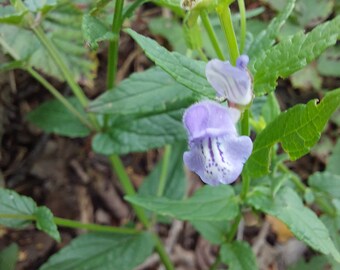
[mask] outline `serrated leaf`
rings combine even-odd
[[[322,131],[325,125],[332,114],[340,105],[340,88],[327,93],[321,102],[318,105],[316,100],[312,100],[305,105],[300,104],[289,109],[281,114],[273,121],[259,134],[258,134],[254,143],[253,151],[245,166],[244,170],[250,175],[255,177],[259,177],[269,172],[270,161],[270,152],[272,148],[276,143],[280,142],[283,148],[289,155],[292,161],[308,153],[310,149],[319,139]]]
[[[58,241],[60,240],[60,236],[58,231],[56,225],[53,220],[53,216],[51,212],[48,208],[44,207],[37,207],[36,203],[30,198],[19,194],[11,190],[0,188],[0,224],[12,228],[23,228],[32,223],[32,220],[36,220],[36,228],[45,232]]]
[[[183,110],[174,110],[176,111],[171,111],[149,116],[143,116],[140,118],[135,119],[127,118],[129,119],[120,118],[118,122],[114,123],[107,132],[97,134],[92,141],[92,147],[94,151],[105,155],[116,154],[122,154],[132,152],[142,152],[154,148],[160,147],[166,144],[173,144],[175,141],[186,140],[186,133],[182,124],[182,118]]]
[[[78,81],[91,87],[93,84],[93,80],[97,65],[93,58],[94,58],[83,45],[83,39],[82,32],[78,30],[81,28],[82,13],[71,4],[62,5],[47,14],[45,19],[42,23],[43,28],[48,30],[46,33],[48,39],[50,39],[59,52],[62,59],[68,68],[74,78]],[[27,61],[28,65],[32,66],[42,71],[47,74],[56,77],[63,82],[64,78],[59,69],[54,62],[47,51],[31,31],[11,25],[0,25],[0,44],[6,53],[10,54],[15,60]]]
[[[83,235],[73,240],[70,244],[54,255],[43,265],[38,269],[43,270],[76,270],[74,269],[81,270],[89,269],[104,270],[114,269],[125,270],[131,270],[141,263],[151,254],[153,247],[153,242],[152,235],[148,233],[142,233],[133,235],[111,234],[106,234],[89,234]]]
[[[47,207],[43,206],[37,208],[34,214],[36,217],[36,226],[38,229],[43,231],[49,235],[54,239],[59,242],[61,240],[59,232],[57,227],[53,219],[53,215],[51,211]]]
[[[300,32],[283,40],[278,44],[270,49],[261,53],[258,57],[251,61],[249,67],[254,77],[254,90],[256,95],[260,96],[275,90],[277,83],[277,79],[280,77],[284,78],[307,65],[318,56],[326,49],[336,43],[339,34],[340,24],[340,15],[332,20],[318,26],[310,32],[306,34]]]
[[[85,137],[90,134],[90,130],[77,118],[66,109],[62,103],[57,100],[51,100],[44,103],[35,109],[27,115],[27,119],[34,124],[46,132],[50,133],[54,133],[65,136],[73,138],[78,137]],[[82,114],[86,117],[85,113],[82,109],[77,99],[72,97],[67,100]]]
[[[97,49],[98,47],[98,42],[108,40],[112,40],[114,37],[114,35],[108,28],[105,24],[95,17],[88,14],[83,15],[82,29],[85,39],[92,49]]]
[[[187,145],[186,141],[180,141],[175,144],[171,146],[170,157],[164,189],[164,193],[163,196],[172,199],[182,199],[185,194],[187,185],[187,181],[185,176],[183,164],[183,152],[187,149]],[[138,194],[142,196],[154,195],[156,197],[157,193],[163,165],[163,159],[158,162],[158,163],[149,175],[144,179],[142,184],[138,190]]]
[[[108,91],[90,103],[89,111],[97,113],[108,114],[127,115],[134,114],[138,115],[149,114],[155,114],[169,110],[183,108],[188,106],[195,101],[190,90],[176,82],[173,78],[159,68],[152,68],[144,72],[136,73],[132,74],[129,78],[124,80],[116,87],[114,91]]]
[[[13,191],[1,188],[0,188],[0,224],[7,227],[16,228],[23,228],[28,225],[31,224],[31,220],[17,219],[9,218],[5,218],[1,217],[1,215],[14,215],[12,216],[21,215],[33,215],[37,207],[36,203],[30,198],[25,196],[20,195]]]
[[[321,191],[326,193],[332,196],[332,197],[340,199],[340,193],[339,195],[340,185],[340,175],[333,174],[329,172],[317,172],[310,176],[308,180],[308,184],[313,188],[318,191]]]
[[[0,269],[3,270],[15,270],[17,259],[18,261],[19,250],[18,245],[14,243],[11,244],[11,245],[0,251]]]
[[[253,270],[258,269],[255,256],[251,248],[248,243],[244,242],[236,241],[237,242],[223,244],[221,247],[220,253],[221,259],[222,262],[228,265],[228,269],[231,270]]]
[[[201,61],[193,60],[187,57],[176,52],[170,52],[168,51],[153,40],[149,38],[139,34],[131,29],[127,29],[126,32],[140,45],[147,55],[152,61],[166,72],[176,80],[176,81],[190,89],[197,95],[200,97],[204,96],[209,97],[215,97],[215,92],[210,85],[207,80],[205,74],[205,63]]]
[[[324,225],[318,218],[315,213],[308,208],[304,206],[301,200],[294,190],[288,187],[285,187],[280,189],[275,197],[273,198],[269,189],[257,189],[253,191],[247,199],[247,202],[256,209],[271,215],[283,221],[298,239],[304,242],[314,249],[326,255],[330,255],[340,262],[340,254],[336,249],[330,237],[327,229]]]
[[[225,220],[221,221],[203,221],[195,220],[190,222],[193,226],[202,236],[213,244],[219,245],[225,242],[226,240],[226,236],[230,229],[230,223],[227,223]]]
[[[285,7],[280,13],[280,14],[271,21],[267,28],[262,31],[258,34],[253,42],[250,47],[247,53],[249,55],[251,59],[254,58],[256,59],[257,55],[263,51],[267,50],[269,48],[274,44],[276,36],[278,35],[279,31],[292,12],[295,5],[295,0],[289,0],[285,6]]]
[[[141,195],[127,196],[125,197],[127,201],[155,212],[158,214],[164,215],[183,220],[212,220],[216,221],[221,220],[231,220],[238,215],[239,209],[233,189],[228,185],[215,187],[209,186],[205,186],[199,190],[190,198],[182,200],[174,200],[163,197],[139,196]]]
[[[17,24],[19,24],[22,20],[22,19],[27,12],[28,11],[19,11],[21,12],[16,11],[14,7],[12,6],[0,6],[0,23]]]
[[[340,62],[340,46],[335,46],[337,47],[332,47],[325,51],[319,58],[317,62],[317,69],[320,74],[326,76],[339,77],[340,75],[340,68],[339,70]]]

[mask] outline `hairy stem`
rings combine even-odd
[[[202,10],[200,13],[200,16],[202,20],[203,26],[205,27],[205,31],[206,30],[212,45],[219,59],[224,60],[225,60],[225,58],[221,49],[218,42],[217,37],[213,28],[210,22],[208,14],[206,10]]]
[[[231,64],[236,65],[236,61],[239,56],[239,51],[235,33],[234,30],[232,22],[230,8],[229,9],[229,4],[224,2],[221,2],[221,4],[217,6],[216,10],[219,17],[222,28],[226,39],[229,53],[230,57],[230,60]]]
[[[81,229],[85,229],[90,231],[103,232],[119,233],[126,234],[133,234],[140,233],[141,231],[134,229],[109,226],[90,223],[84,223],[72,220],[57,217],[53,217],[53,220],[56,225],[62,227]],[[24,220],[35,221],[37,220],[36,216],[32,215],[18,214],[1,214],[0,212],[0,218],[5,219],[13,219]]]
[[[31,28],[35,34],[46,49],[53,60],[60,70],[64,78],[70,87],[73,93],[79,101],[81,105],[85,108],[88,104],[88,100],[83,91],[74,79],[70,72],[68,67],[67,67],[58,51],[55,47],[53,43],[46,36],[43,30],[40,26]],[[88,114],[92,124],[97,130],[101,130],[97,120],[93,114]]]
[[[107,88],[108,90],[112,90],[115,83],[116,75],[117,71],[118,57],[119,39],[120,41],[119,34],[122,23],[122,13],[124,4],[124,0],[116,0],[115,7],[114,15],[113,17],[112,28],[111,30],[114,35],[114,37],[112,41],[110,41],[109,46],[108,58],[107,71]]]
[[[40,41],[47,50],[53,60],[59,68],[62,74],[69,85],[73,93],[78,99],[82,106],[85,107],[88,105],[88,100],[84,93],[77,83],[75,81],[70,73],[68,68],[62,59],[62,58],[58,51],[55,47],[53,43],[47,38],[44,32],[40,26],[36,26],[38,27],[33,27],[32,29]]]
[[[94,130],[93,126],[91,124],[86,117],[85,117],[76,109],[74,107],[63,95],[59,93],[59,91],[37,72],[33,69],[33,68],[30,67],[26,68],[26,71],[40,83],[60,102],[69,110],[69,112],[79,119],[79,121],[83,123],[85,125],[92,130]]]

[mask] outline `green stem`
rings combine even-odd
[[[241,122],[241,135],[248,136],[250,135],[249,120],[249,109],[247,109],[243,112]]]
[[[46,80],[37,72],[31,67],[27,67],[26,69],[30,74],[33,77],[47,89],[51,94],[69,110],[69,112],[79,119],[82,123],[88,127],[89,129],[94,130],[94,129],[90,122],[76,109],[74,107],[64,96],[59,93],[57,89],[56,89]]]
[[[73,93],[77,98],[84,109],[88,104],[88,100],[84,93],[72,76],[58,51],[55,47],[53,43],[47,38],[43,30],[40,26],[32,27],[32,29],[42,44],[46,49],[55,63],[59,68],[66,81],[70,87]],[[89,117],[92,123],[96,130],[100,130],[100,127],[96,118],[93,114],[89,114]]]
[[[239,214],[236,218],[232,226],[232,227],[227,236],[226,241],[228,243],[232,242],[237,232],[238,228],[241,218],[241,214]]]
[[[124,190],[125,194],[132,195],[136,194],[135,190],[127,174],[120,158],[115,155],[111,155],[109,158],[121,184]],[[153,234],[155,244],[155,248],[167,270],[175,270],[165,250],[161,241],[157,235]],[[144,209],[143,209],[138,206],[131,204],[138,218],[146,228],[150,228],[150,223],[146,216]]]
[[[298,176],[296,175],[283,164],[282,163],[278,165],[278,167],[282,172],[290,175],[290,178],[292,181],[296,186],[302,193],[305,193],[307,188],[306,185],[303,184]],[[335,215],[336,217],[336,211],[332,205],[322,197],[316,197],[315,200],[318,205],[329,215],[334,217]]]
[[[103,225],[88,223],[84,223],[72,220],[57,217],[53,217],[53,220],[55,224],[61,227],[73,228],[78,229],[85,229],[90,231],[103,232],[119,233],[126,234],[133,234],[140,233],[140,231],[135,229],[127,228],[123,228]],[[13,219],[26,220],[35,221],[37,220],[36,216],[32,215],[16,214],[0,214],[0,218],[7,219]]]
[[[108,58],[107,71],[107,88],[108,90],[112,90],[115,83],[116,75],[117,71],[118,57],[119,39],[119,33],[121,28],[122,20],[122,14],[124,2],[124,0],[116,0],[115,7],[114,15],[113,17],[112,28],[111,30],[114,35],[114,37],[112,41],[110,41],[109,46]]]
[[[77,83],[75,81],[69,71],[68,67],[67,67],[58,51],[55,47],[53,43],[48,39],[40,26],[36,26],[38,27],[33,27],[32,29],[40,41],[44,46],[46,48],[53,60],[59,68],[62,74],[69,85],[73,93],[78,99],[82,106],[85,107],[88,105],[88,100],[84,93]]]
[[[244,49],[245,45],[246,35],[246,12],[244,0],[238,0],[238,4],[240,13],[240,27],[241,31],[240,36],[240,52],[242,53]]]
[[[301,181],[299,177],[294,174],[291,170],[287,168],[284,164],[280,163],[278,166],[278,170],[279,169],[283,172],[291,176],[290,177],[290,178],[292,181],[300,191],[304,193],[306,191],[306,187]]]
[[[120,158],[116,155],[111,155],[109,158],[114,169],[123,188],[125,194],[128,195],[135,195],[136,193],[134,188],[127,174],[124,166]],[[138,218],[146,228],[150,228],[150,224],[143,208],[140,207],[133,204],[132,205],[132,206]]]
[[[169,162],[172,148],[171,145],[166,145],[165,148],[162,163],[161,173],[157,192],[157,196],[160,197],[163,195],[166,183],[169,166]]]
[[[242,187],[240,196],[242,200],[245,200],[249,190],[250,186],[250,180],[251,180],[249,176],[247,175],[245,174],[247,173],[242,173]]]
[[[116,227],[103,225],[88,223],[83,223],[76,221],[60,218],[56,217],[55,216],[54,221],[58,226],[72,228],[84,229],[86,230],[100,232],[109,232],[116,233],[129,234],[133,234],[140,233],[140,231],[135,229],[129,228]]]
[[[207,33],[214,49],[219,59],[224,60],[225,60],[225,58],[221,49],[218,42],[217,37],[209,19],[209,18],[208,14],[206,10],[202,10],[200,13],[200,15],[203,25],[204,26]]]
[[[229,3],[226,2],[222,2],[221,4],[217,6],[216,10],[219,17],[222,28],[227,41],[227,44],[230,57],[230,61],[232,65],[236,65],[236,61],[239,56],[239,51],[235,34],[232,22],[231,14],[229,6]]]
[[[167,270],[173,270],[175,269],[164,247],[161,241],[157,235],[153,234],[154,241],[155,245],[155,248],[158,254],[159,255],[162,262]]]

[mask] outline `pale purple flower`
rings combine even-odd
[[[235,124],[235,120],[232,109],[221,105],[212,101],[203,101],[189,107],[184,114],[183,121],[188,133],[190,150],[184,153],[184,161],[188,168],[199,175],[202,181],[210,185],[229,184],[235,181],[241,173],[244,164],[250,155],[252,150],[252,142],[250,138],[246,136],[238,136]]]
[[[249,59],[247,55],[241,55],[237,60],[236,67],[232,66],[228,61],[223,61],[216,59],[209,61],[206,66],[206,75],[207,79],[212,86],[216,91],[218,97],[225,98],[230,102],[241,105],[248,105],[251,101],[253,96],[252,89],[252,82],[250,75],[247,70],[247,66]]]

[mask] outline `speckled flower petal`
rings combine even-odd
[[[188,132],[189,138],[189,142],[210,136],[218,136],[224,134],[237,134],[237,132],[234,123],[234,119],[230,115],[228,109],[224,106],[212,101],[203,101],[189,107],[184,114],[183,119],[184,124]]]
[[[208,62],[206,66],[206,75],[207,79],[212,86],[216,91],[218,97],[226,98],[230,102],[242,105],[246,105],[250,103],[252,99],[251,77],[248,72],[246,67],[248,63],[249,59],[247,55],[242,55],[237,59],[237,63],[236,67],[232,66],[228,61],[224,62],[218,59],[214,59]]]
[[[210,138],[211,137],[203,139],[199,142],[192,143],[190,147],[190,151],[184,153],[184,161],[188,168],[199,175],[204,183],[215,186],[221,184],[229,184],[233,182],[238,178],[242,171],[244,164],[250,155],[252,150],[252,142],[250,138],[246,136],[240,136],[242,137],[224,135],[220,137]]]

